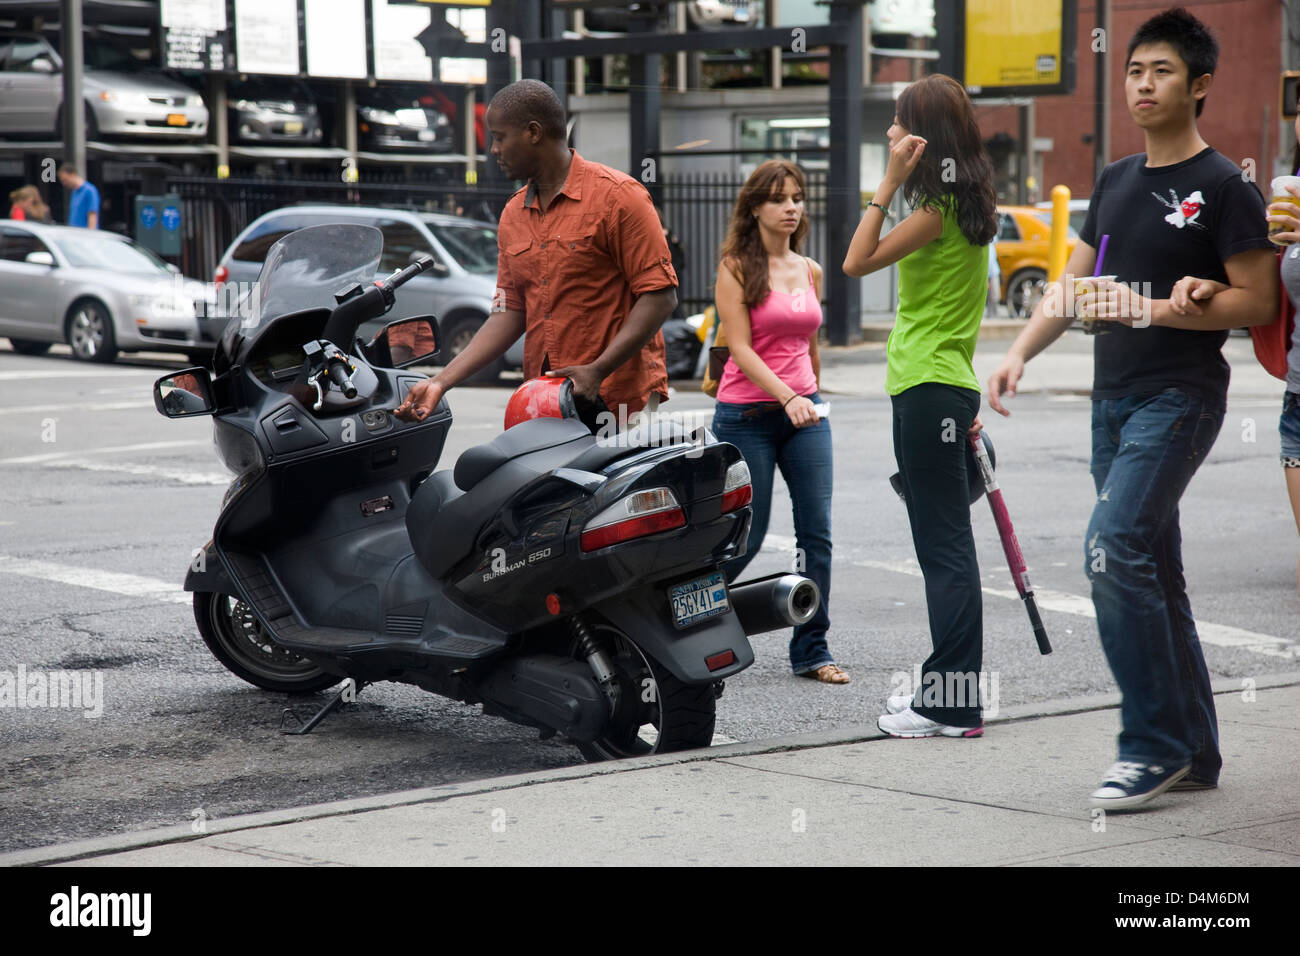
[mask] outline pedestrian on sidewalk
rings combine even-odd
[[[1280,440],[1280,457],[1293,516],[1300,532],[1300,327],[1292,335],[1287,355],[1286,387],[1279,424]],[[1283,245],[1279,260],[1279,272],[1284,294],[1288,296],[1293,309],[1300,313],[1300,216],[1295,205],[1279,202],[1270,204],[1266,210],[1269,221],[1281,224],[1284,231],[1272,237],[1275,242]],[[1176,283],[1170,297],[1172,309],[1180,314],[1199,315],[1201,305],[1229,286],[1205,277],[1186,276]],[[1300,172],[1300,113],[1294,123],[1294,139],[1289,168],[1299,176]],[[1287,184],[1286,189],[1300,204],[1300,188]],[[1300,561],[1297,565],[1297,588],[1300,589]]]
[[[99,224],[100,195],[96,187],[85,179],[76,167],[64,163],[59,169],[57,175],[62,185],[71,192],[68,207],[68,226],[97,229]]]
[[[492,154],[507,177],[527,183],[506,204],[498,229],[497,289],[491,314],[464,349],[435,376],[413,386],[395,413],[404,420],[419,420],[432,412],[446,391],[501,357],[522,333],[525,337],[524,373],[527,380],[544,374],[572,378],[575,397],[599,409],[601,400],[621,428],[631,415],[668,397],[662,324],[675,308],[677,280],[664,232],[646,187],[629,175],[583,158],[567,145],[564,109],[553,89],[538,80],[519,80],[494,95],[486,114]]]
[[[49,207],[44,201],[37,186],[28,184],[10,192],[11,208],[9,218],[20,221],[25,221],[49,224],[53,223]]]
[[[1217,65],[1218,43],[1202,23],[1179,7],[1143,22],[1128,44],[1125,89],[1130,116],[1144,134],[1146,150],[1105,167],[1094,188],[1087,218],[1061,281],[1053,284],[989,381],[990,406],[1006,416],[1003,397],[1014,394],[1026,363],[1064,333],[1076,313],[1101,329],[1094,342],[1091,470],[1098,495],[1085,538],[1085,559],[1101,642],[1122,697],[1118,758],[1091,797],[1092,806],[1123,810],[1142,805],[1167,790],[1215,788],[1221,767],[1215,704],[1183,576],[1178,506],[1191,478],[1210,451],[1224,419],[1229,370],[1221,351],[1230,328],[1263,323],[1277,315],[1277,266],[1267,238],[1263,199],[1234,162],[1207,145],[1196,129]],[[1192,314],[1178,314],[1169,301],[1175,281],[1188,274],[1213,278],[1226,288]],[[1102,270],[1118,278],[1074,299],[1074,310],[1061,307],[1074,292],[1073,277],[1094,275],[1099,244],[1108,236]]]
[[[982,734],[982,708],[978,690],[982,659],[982,592],[971,525],[966,435],[979,432],[980,389],[971,363],[986,302],[990,264],[989,246],[998,231],[992,163],[982,143],[971,102],[959,82],[937,73],[910,85],[899,98],[895,119],[888,131],[890,155],[885,176],[854,234],[842,268],[851,276],[863,276],[898,262],[898,311],[887,349],[886,390],[892,399],[894,448],[917,556],[924,578],[933,652],[922,666],[922,685],[911,695],[891,696],[877,726],[898,737],[976,737]],[[881,239],[886,209],[899,188],[914,211]]]
[[[818,332],[822,322],[820,266],[799,252],[810,227],[804,212],[806,182],[801,168],[785,160],[769,160],[754,170],[736,199],[717,274],[715,296],[719,319],[730,354],[719,381],[713,426],[716,436],[739,447],[749,466],[753,490],[752,517],[745,554],[722,567],[729,582],[734,582],[761,548],[768,527],[775,470],[778,466],[790,492],[798,553],[803,557],[801,571],[818,585],[822,602],[813,618],[794,629],[788,652],[794,674],[831,684],[849,683],[849,674],[835,663],[828,645],[831,548],[832,445],[829,421],[820,414]]]

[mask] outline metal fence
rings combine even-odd
[[[261,215],[283,206],[301,203],[338,203],[454,213],[496,222],[513,189],[405,182],[398,180],[345,183],[335,179],[227,179],[175,176],[167,178],[167,187],[181,195],[183,219],[182,251],[179,266],[186,275],[210,280],[221,255],[246,226]],[[711,305],[719,250],[726,235],[732,208],[744,181],[729,174],[677,174],[664,177],[659,188],[665,224],[680,237],[685,255],[678,295],[688,315]],[[815,170],[808,172],[805,211],[811,227],[803,252],[825,266],[828,207],[826,173]]]
[[[681,238],[687,263],[679,278],[679,298],[688,314],[701,311],[713,302],[713,292],[719,252],[726,235],[734,202],[745,182],[731,174],[682,174],[665,176],[661,183],[660,200],[666,226]],[[802,251],[826,268],[825,255],[827,239],[827,177],[824,171],[806,171],[805,216],[809,219],[810,229]]]
[[[221,179],[210,177],[168,177],[167,187],[181,195],[183,231],[180,267],[184,274],[209,280],[224,251],[246,226],[263,214],[287,205],[306,203],[350,204],[459,214],[495,222],[513,190],[422,183],[384,182],[346,183],[335,180]]]

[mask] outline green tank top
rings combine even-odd
[[[894,328],[888,341],[885,390],[892,396],[921,383],[940,383],[981,391],[972,366],[972,360],[987,296],[988,247],[972,245],[958,228],[953,201],[944,205],[941,236],[898,261],[899,303]]]

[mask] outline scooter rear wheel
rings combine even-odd
[[[616,676],[615,691],[608,728],[602,736],[591,742],[577,744],[584,757],[592,762],[707,747],[712,741],[715,723],[717,694],[713,684],[689,685],[679,680],[656,660],[643,652],[627,635],[612,627],[602,626],[593,629],[595,640],[608,655]]]
[[[293,693],[312,693],[336,685],[341,678],[324,671],[313,662],[272,642],[246,604],[229,595],[210,592],[196,592],[194,598],[194,615],[201,636],[211,652],[228,670],[249,683],[266,690]]]

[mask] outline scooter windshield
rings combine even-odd
[[[234,356],[242,341],[247,342],[282,315],[313,309],[337,307],[335,294],[353,285],[370,283],[378,271],[383,245],[383,234],[374,227],[358,224],[332,223],[302,228],[285,235],[270,247],[258,279],[251,293],[241,304],[240,315],[228,323],[221,340],[225,355]]]

